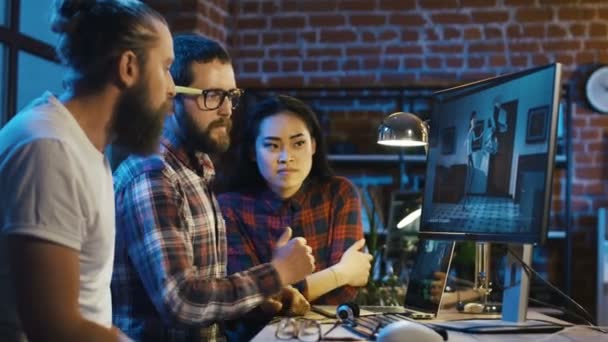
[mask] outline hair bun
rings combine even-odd
[[[70,33],[75,31],[83,12],[89,11],[94,7],[98,0],[55,0],[54,7],[54,13],[51,22],[51,27],[52,31],[60,34],[65,33]]]

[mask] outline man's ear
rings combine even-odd
[[[134,52],[130,50],[127,50],[120,55],[118,61],[118,80],[120,85],[128,88],[133,86],[137,81],[142,73],[141,68],[140,62]]]

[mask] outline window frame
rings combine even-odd
[[[54,47],[44,42],[20,32],[20,18],[21,4],[19,0],[15,0],[7,2],[8,21],[6,26],[0,26],[0,43],[4,45],[5,61],[5,65],[0,67],[6,68],[7,76],[5,79],[0,79],[0,82],[5,82],[6,95],[5,102],[0,110],[0,112],[5,113],[0,119],[0,127],[4,125],[10,118],[16,114],[17,104],[18,74],[18,68],[19,52],[23,51],[38,57],[52,62],[59,63]]]

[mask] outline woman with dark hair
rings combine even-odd
[[[236,147],[237,155],[232,177],[228,181],[228,192],[218,196],[226,224],[228,252],[228,273],[234,273],[271,260],[275,242],[287,227],[291,227],[294,236],[304,237],[311,248],[315,259],[315,272],[296,286],[309,301],[318,304],[337,304],[355,299],[357,288],[366,284],[369,276],[371,256],[367,253],[360,251],[364,246],[359,197],[355,186],[345,178],[333,176],[328,164],[323,134],[313,111],[300,100],[288,96],[276,96],[260,103],[249,113],[242,131],[240,144]]]

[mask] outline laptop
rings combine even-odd
[[[455,241],[450,241],[419,239],[418,244],[418,250],[415,257],[414,264],[409,274],[409,281],[404,284],[407,288],[403,306],[360,306],[360,317],[391,313],[400,314],[412,319],[432,319],[436,317],[441,304],[441,300],[445,287],[445,282],[447,278],[454,249]],[[326,305],[313,305],[311,310],[330,317],[335,317],[336,306]],[[441,274],[445,277],[436,277]]]

